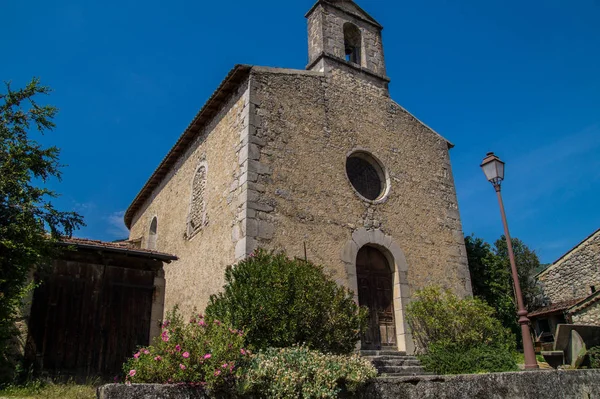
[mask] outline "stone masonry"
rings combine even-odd
[[[600,326],[600,294],[592,295],[592,296],[581,302],[569,310],[572,324],[591,325]]]
[[[592,286],[596,290],[600,290],[600,230],[598,230],[583,241],[545,270],[538,275],[538,280],[543,284],[544,292],[548,297],[552,303],[573,299],[584,298],[592,293]]]

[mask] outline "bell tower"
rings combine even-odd
[[[386,88],[390,80],[386,75],[385,64],[381,32],[383,28],[378,22],[363,10],[352,0],[319,0],[306,15],[308,22],[309,58],[308,70],[328,72],[335,68],[339,68],[352,71],[376,84]]]

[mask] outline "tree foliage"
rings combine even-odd
[[[316,349],[326,353],[345,354],[353,351],[362,331],[366,325],[366,311],[355,304],[353,295],[348,289],[341,287],[324,273],[323,267],[301,260],[287,258],[284,254],[275,254],[259,249],[254,255],[226,269],[224,292],[211,296],[210,302],[206,310],[207,317],[218,319],[238,329],[243,330],[248,344],[255,349],[265,349],[269,347],[287,347],[297,344],[304,344],[310,349]]]
[[[83,224],[82,217],[74,212],[62,212],[55,209],[49,199],[58,195],[44,185],[52,178],[60,179],[59,149],[53,146],[45,148],[31,137],[32,132],[44,133],[56,127],[53,120],[58,110],[54,107],[49,105],[38,105],[35,96],[50,94],[51,88],[40,85],[39,79],[33,79],[26,87],[16,90],[11,89],[10,83],[6,83],[6,93],[0,93],[0,353],[6,361],[6,345],[14,333],[12,327],[19,308],[21,299],[27,288],[29,272],[36,266],[40,265],[56,252],[54,241],[61,235],[70,236],[74,230]]]
[[[510,262],[505,237],[501,236],[495,243],[493,247],[488,243],[479,238],[472,236],[466,236],[465,241],[473,291],[474,296],[483,300],[495,309],[496,317],[501,321],[503,326],[511,329],[520,343],[521,335],[516,313],[517,307],[514,291]],[[512,244],[525,306],[530,311],[544,305],[544,298],[541,290],[535,278],[535,271],[541,266],[536,253],[530,249],[518,238],[512,238]]]

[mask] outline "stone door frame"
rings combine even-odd
[[[399,351],[404,351],[408,354],[414,353],[414,345],[407,321],[404,316],[406,307],[410,300],[410,291],[407,278],[408,270],[408,265],[404,253],[391,236],[385,235],[380,229],[368,230],[364,228],[359,228],[353,232],[352,239],[347,241],[342,251],[341,258],[346,267],[347,281],[347,285],[354,293],[354,300],[358,305],[358,286],[356,266],[356,260],[359,249],[365,246],[371,246],[380,250],[387,259],[392,270],[393,280],[393,294],[394,316],[396,331],[396,340]]]

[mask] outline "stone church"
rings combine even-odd
[[[362,345],[364,349],[386,347],[411,352],[413,345],[403,313],[414,291],[434,283],[445,287],[464,297],[472,292],[449,154],[451,143],[417,119],[389,97],[381,25],[351,0],[320,0],[307,12],[309,61],[305,71],[236,64],[170,150],[129,207],[124,218],[130,230],[130,240],[146,248],[176,255],[180,259],[165,266],[165,310],[177,304],[186,312],[205,307],[211,295],[223,288],[225,268],[249,255],[258,247],[286,252],[290,257],[300,257],[325,266],[337,281],[355,291],[357,302],[370,308],[370,326]]]

